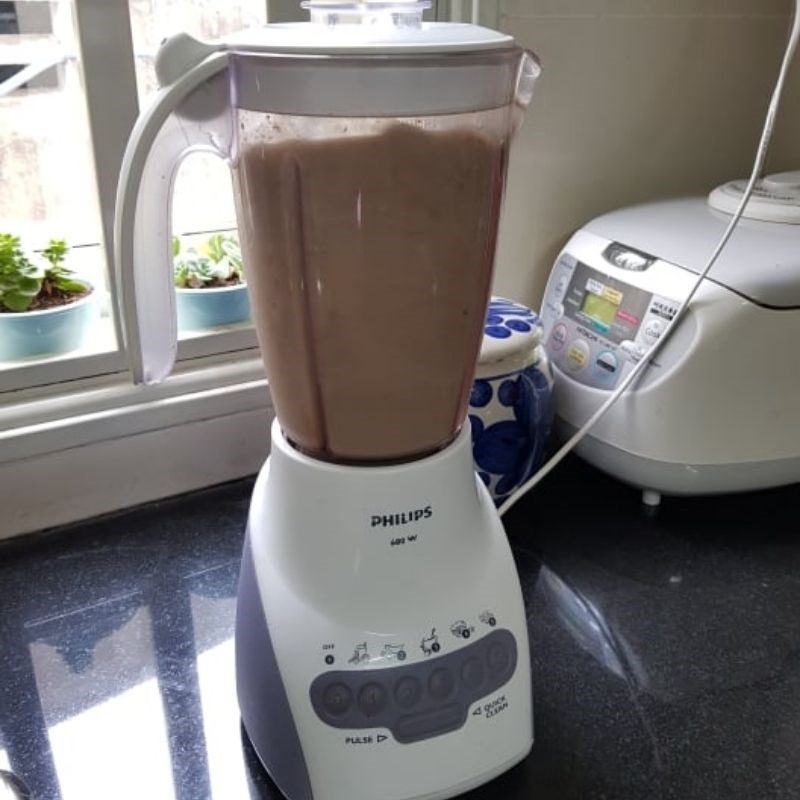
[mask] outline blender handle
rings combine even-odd
[[[192,151],[209,150],[224,158],[228,157],[232,137],[229,88],[226,71],[229,59],[227,53],[217,51],[209,55],[161,90],[148,110],[140,116],[134,127],[123,158],[116,200],[114,235],[114,258],[120,295],[120,308],[131,369],[135,383],[153,384],[164,380],[173,368],[177,350],[177,326],[173,272],[171,211],[174,177],[182,159]]]

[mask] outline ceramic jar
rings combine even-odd
[[[471,393],[468,412],[472,431],[473,453],[476,471],[499,504],[534,473],[542,462],[553,419],[552,387],[553,379],[545,349],[541,342],[543,334],[542,322],[532,310],[505,298],[493,297],[490,302],[476,375]]]

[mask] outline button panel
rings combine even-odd
[[[342,729],[387,728],[400,743],[416,742],[458,729],[465,723],[471,705],[504,685],[513,676],[517,662],[517,643],[509,630],[494,630],[484,637],[454,652],[412,664],[367,670],[342,670],[323,673],[315,678],[310,687],[310,697],[313,708],[320,719],[333,727]]]

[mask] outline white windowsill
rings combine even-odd
[[[202,365],[184,366],[160,386],[131,386],[128,376],[109,376],[84,382],[69,393],[4,404],[0,411],[0,539],[59,525],[252,474],[259,469],[269,451],[269,427],[273,412],[261,361],[256,356],[232,361],[230,355],[204,360]]]

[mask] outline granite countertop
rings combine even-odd
[[[655,800],[659,798],[747,800],[800,797],[800,524],[800,486],[734,497],[667,499],[655,515],[644,510],[637,492],[608,479],[576,460],[564,465],[513,511],[507,522],[527,602],[532,653],[536,742],[527,760],[497,780],[463,797],[552,800]],[[251,482],[243,481],[55,532],[28,537],[0,545],[0,766],[22,775],[38,800],[207,800],[250,800],[280,797],[242,739],[234,688],[232,635],[239,557]]]

